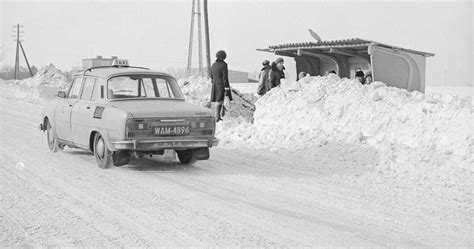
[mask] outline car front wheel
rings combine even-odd
[[[94,143],[94,154],[96,161],[97,165],[101,168],[105,169],[110,168],[113,166],[113,162],[112,153],[107,147],[105,143],[105,141],[103,137],[100,133],[95,134]]]
[[[184,164],[189,164],[189,165],[193,164],[197,161],[197,157],[194,149],[187,149],[189,150],[177,151],[176,151],[180,162]]]

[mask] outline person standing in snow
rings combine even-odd
[[[258,95],[262,96],[267,92],[271,90],[271,87],[269,79],[269,73],[271,69],[270,63],[268,60],[264,60],[262,63],[263,67],[259,75],[259,81],[257,93]]]
[[[216,53],[216,60],[211,67],[211,77],[212,81],[211,96],[211,102],[217,102],[216,114],[216,118],[217,122],[222,120],[222,118],[225,114],[225,109],[223,108],[223,104],[225,96],[228,96],[231,101],[232,99],[228,76],[228,64],[224,61],[226,58],[226,51],[221,50]]]
[[[282,57],[278,58],[273,62],[271,66],[271,70],[269,74],[269,80],[272,88],[279,86],[281,83],[281,79],[285,79],[285,75],[284,71],[285,69],[284,65],[284,61]]]

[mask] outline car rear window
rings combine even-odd
[[[107,86],[107,95],[108,99],[127,99],[134,98],[132,99],[141,98],[143,99],[150,98],[184,99],[175,80],[171,77],[156,75],[121,75],[109,79]]]

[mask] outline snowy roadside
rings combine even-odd
[[[68,86],[67,78],[62,72],[53,65],[51,64],[44,67],[36,73],[33,77],[22,80],[6,80],[0,79],[0,91],[3,93],[1,97],[18,99],[39,105],[44,105],[46,102],[55,98],[59,90],[65,90]]]
[[[451,95],[430,94],[426,95],[389,87],[380,82],[367,86],[362,86],[356,82],[346,79],[341,79],[335,75],[324,77],[307,77],[297,82],[286,82],[258,100],[250,94],[235,92],[233,108],[224,121],[217,124],[217,136],[220,140],[220,146],[226,148],[250,148],[275,152],[288,151],[312,151],[320,149],[330,143],[369,146],[380,152],[380,161],[374,164],[372,174],[390,178],[392,185],[409,181],[414,186],[418,185],[428,189],[435,186],[441,191],[446,191],[462,200],[470,200],[474,170],[474,130],[471,125],[474,121],[474,102],[472,97],[459,97]],[[49,100],[55,98],[57,91],[67,86],[65,77],[51,65],[41,70],[34,78],[21,81],[0,82],[2,97],[19,99],[42,106]],[[207,78],[193,77],[178,81],[188,102],[200,105],[207,105],[211,84]]]
[[[289,246],[322,245],[396,246],[427,246],[474,245],[469,235],[472,230],[473,204],[472,139],[472,130],[455,120],[472,116],[472,101],[442,96],[433,99],[415,93],[411,94],[377,84],[370,88],[335,78],[312,78],[286,84],[257,101],[253,123],[238,115],[253,113],[247,104],[254,101],[250,97],[238,96],[231,118],[218,125],[218,136],[223,143],[212,151],[211,160],[199,163],[190,169],[154,160],[136,160],[128,166],[105,172],[98,170],[89,154],[67,149],[60,154],[47,153],[44,136],[35,129],[37,115],[46,101],[55,96],[57,88],[64,85],[38,84],[51,81],[46,76],[35,81],[1,84],[1,114],[11,120],[2,126],[2,147],[13,144],[12,151],[3,150],[1,155],[7,163],[0,168],[0,175],[6,182],[5,189],[15,194],[0,198],[1,207],[7,208],[10,216],[33,227],[25,226],[34,241],[51,245],[158,245],[170,237],[169,245]],[[209,82],[204,79],[192,80],[182,89],[188,101],[202,105],[208,96]],[[53,218],[49,202],[53,203],[63,218]],[[47,241],[48,227],[58,234],[54,242]],[[66,226],[71,219],[76,221],[81,233]],[[119,236],[110,230],[137,237]],[[37,203],[43,208],[31,209],[32,203]],[[459,131],[451,135],[453,124]],[[26,192],[30,199],[22,201]],[[33,225],[39,218],[41,226]],[[117,182],[128,183],[117,187]],[[85,234],[89,240],[79,237]],[[452,152],[445,149],[453,146]],[[31,221],[21,219],[28,216]],[[83,206],[89,214],[84,214]]]
[[[332,75],[324,77],[307,77],[297,82],[284,82],[281,87],[275,88],[257,101],[252,123],[244,118],[229,117],[218,124],[217,135],[221,142],[221,146],[228,148],[250,148],[279,153],[287,151],[294,151],[310,153],[330,144],[346,144],[363,147],[369,146],[379,152],[379,161],[373,162],[371,171],[356,177],[352,176],[347,179],[361,185],[378,183],[376,189],[389,192],[401,187],[416,188],[420,191],[428,193],[435,191],[446,200],[453,200],[465,208],[472,204],[472,193],[474,178],[474,100],[470,97],[459,97],[454,95],[424,94],[386,86],[381,81],[364,87],[357,82]],[[202,96],[203,94],[187,93],[192,96]]]

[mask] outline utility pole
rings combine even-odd
[[[208,9],[207,0],[203,0],[203,7],[204,23],[205,33],[206,53],[207,71],[209,77],[211,77],[211,70],[210,51],[210,47],[209,30],[208,11]]]
[[[192,53],[193,47],[194,25],[194,21],[195,17],[197,17],[198,25],[198,51],[199,59],[198,57],[199,67],[199,73],[202,77],[204,73],[202,59],[202,41],[201,20],[201,13],[200,0],[192,0],[191,21],[190,35],[189,44],[188,57],[187,70],[187,74],[190,75],[192,74]]]
[[[24,31],[20,29],[25,27],[22,25],[16,24],[18,25],[11,26],[15,29],[13,30],[14,34],[14,40],[16,43],[16,51],[15,64],[14,79],[19,79],[20,69],[20,67],[19,56],[20,58],[19,51],[21,47],[22,52],[29,70],[31,76],[33,76],[33,73],[30,66],[25,52],[22,43],[21,36],[24,32]]]
[[[18,79],[19,71],[19,48],[20,30],[20,26],[18,23],[17,25],[12,27],[16,28],[16,36],[14,41],[16,42],[16,51],[15,64],[14,79]],[[15,30],[14,31],[15,33]]]

